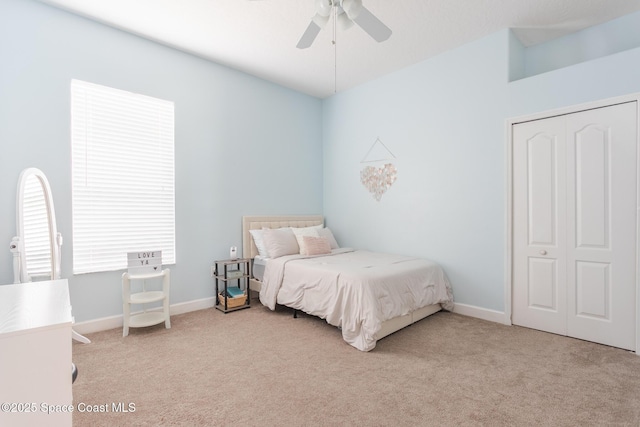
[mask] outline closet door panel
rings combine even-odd
[[[557,213],[557,194],[558,190],[557,183],[557,169],[558,145],[557,136],[548,134],[537,134],[526,142],[527,156],[526,164],[527,170],[527,194],[528,204],[527,208],[528,220],[528,239],[529,245],[550,245],[555,246],[557,242],[557,228],[558,222]]]
[[[604,129],[592,124],[575,133],[575,160],[576,246],[580,248],[600,248],[605,249],[609,247],[610,213],[610,146],[609,129]]]
[[[528,280],[528,284],[527,307],[534,309],[542,309],[557,312],[558,308],[557,301],[558,290],[557,275],[557,265],[556,260],[533,257],[529,257]]]
[[[567,115],[567,238],[569,243],[567,247],[567,296],[568,308],[567,335],[627,349],[635,349],[635,324],[636,276],[635,272],[637,184],[636,169],[637,155],[636,140],[636,103],[629,103]]]
[[[599,263],[578,261],[576,264],[576,315],[578,316],[609,321],[611,320],[611,265],[608,263]]]
[[[513,271],[514,275],[512,320],[514,324],[566,335],[566,294],[565,290],[566,274],[566,237],[564,228],[560,226],[566,214],[565,176],[562,172],[566,161],[564,145],[565,133],[564,118],[553,118],[516,125],[513,129],[514,196],[514,254]]]

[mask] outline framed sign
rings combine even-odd
[[[128,271],[130,275],[159,273],[162,269],[162,251],[142,251],[140,252],[130,252],[127,254],[128,260]]]

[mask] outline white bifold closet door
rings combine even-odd
[[[622,104],[513,125],[513,324],[520,325],[631,350],[635,349],[636,256],[637,162],[636,143],[637,115],[635,102]]]

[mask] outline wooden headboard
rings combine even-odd
[[[267,228],[294,227],[299,228],[317,225],[324,224],[324,219],[322,215],[284,215],[280,216],[242,216],[242,224],[243,258],[254,258],[258,253],[257,249],[248,230]]]

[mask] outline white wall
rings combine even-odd
[[[70,79],[75,78],[168,100],[175,102],[176,215],[177,264],[172,267],[171,304],[214,296],[213,281],[209,276],[211,260],[227,258],[229,245],[241,246],[241,216],[247,214],[322,213],[321,101],[227,68],[96,23],[31,0],[1,0],[0,5],[0,157],[0,243],[4,241],[6,250],[0,257],[0,283],[12,283],[12,258],[7,246],[15,232],[15,195],[18,175],[25,167],[39,167],[48,176],[54,197],[58,226],[65,239],[62,262],[62,274],[69,279],[74,316],[78,322],[122,314],[120,272],[72,275],[72,248],[70,153]]]
[[[640,91],[640,48],[635,48],[509,83],[510,78],[523,74],[526,55],[507,29],[326,100],[323,105],[324,163],[324,210],[327,222],[342,245],[427,257],[443,265],[453,285],[455,299],[459,303],[499,312],[504,311],[506,236],[505,230],[506,198],[505,122],[507,118]],[[378,136],[397,158],[398,180],[377,203],[359,182],[360,162]],[[625,27],[632,39],[640,24],[640,15],[636,14],[632,24]]]

